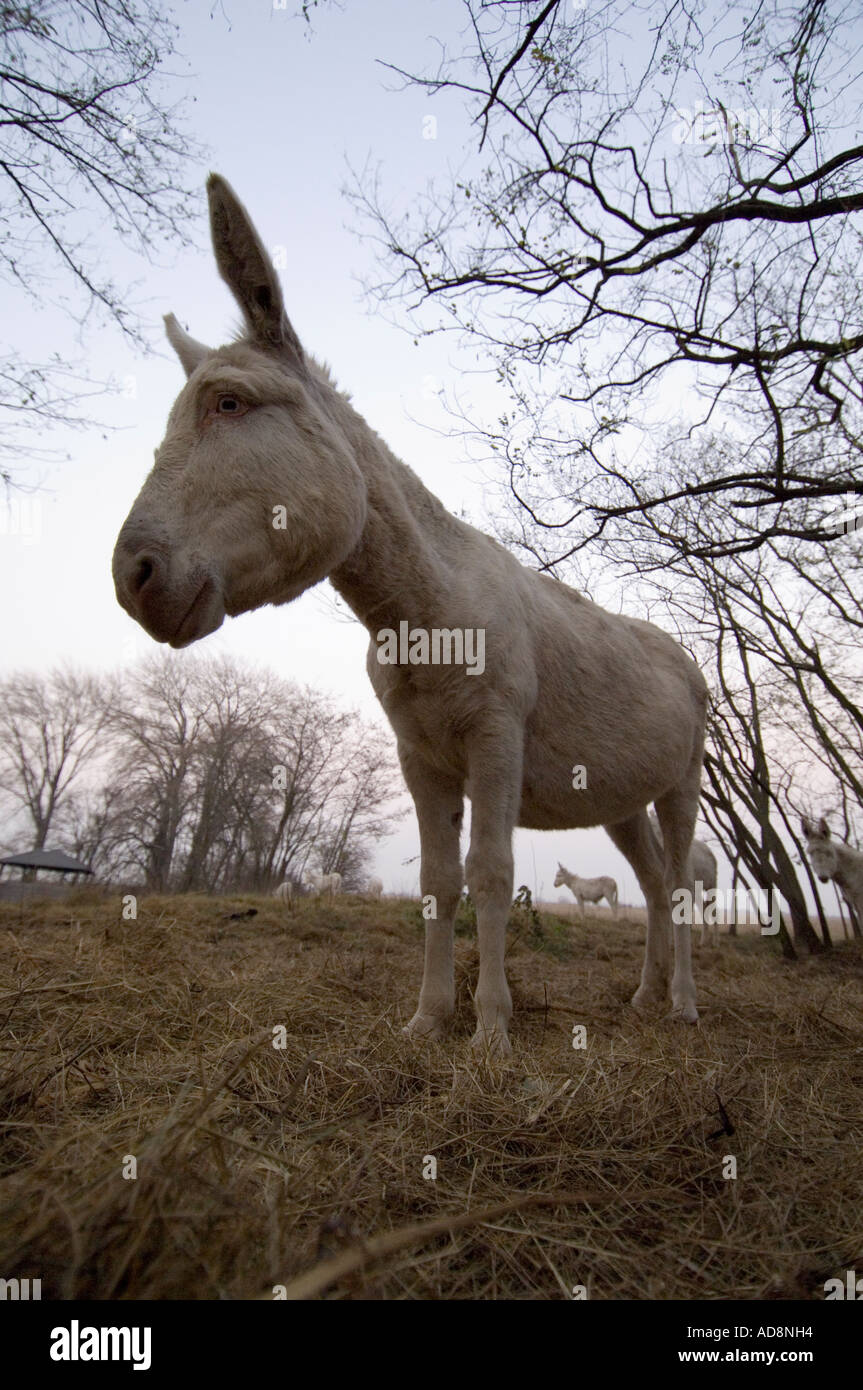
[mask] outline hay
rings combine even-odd
[[[823,1298],[823,1281],[863,1264],[863,956],[856,942],[798,965],[782,962],[773,943],[748,936],[701,953],[696,966],[703,1022],[695,1029],[638,1017],[627,1003],[640,971],[642,927],[590,917],[584,926],[544,913],[538,929],[527,914],[514,919],[507,965],[515,1003],[513,1059],[494,1065],[468,1055],[477,954],[472,937],[457,937],[458,1009],[454,1034],[445,1045],[411,1045],[399,1032],[416,1003],[423,927],[415,904],[301,904],[293,914],[272,899],[144,898],[135,921],[121,921],[120,900],[82,892],[68,903],[1,904],[0,1041],[0,1267],[5,1277],[42,1277],[43,1298],[203,1299],[289,1298],[474,1299],[568,1298],[577,1284],[599,1299]],[[572,1048],[575,1024],[587,1026],[587,1049]],[[737,1157],[737,1180],[723,1179],[724,1155]],[[137,1178],[122,1176],[129,1154],[137,1159]],[[277,1025],[285,1026],[285,1048],[272,1046]]]

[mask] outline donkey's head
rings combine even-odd
[[[567,872],[559,862],[558,869],[554,882],[554,887],[560,887],[566,882]]]
[[[822,882],[828,882],[834,875],[839,865],[836,844],[831,838],[830,828],[823,816],[816,825],[804,816],[801,823],[804,836],[807,841],[807,853],[813,869]]]
[[[212,174],[208,182],[212,240],[217,266],[242,310],[247,333],[229,346],[212,350],[187,335],[171,314],[166,319],[167,335],[189,379],[174,404],[154,465],[118,536],[112,563],[119,603],[156,639],[181,648],[217,629],[225,616],[290,600],[329,574],[356,548],[366,518],[366,486],[348,439],[327,406],[340,399],[305,354],[286,315],[276,272],[243,206],[224,179]]]

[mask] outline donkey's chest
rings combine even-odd
[[[376,689],[387,717],[399,739],[421,753],[428,762],[465,772],[465,735],[470,716],[463,702],[458,700],[443,700],[432,691],[420,688],[403,674],[395,680],[388,682],[384,690]]]

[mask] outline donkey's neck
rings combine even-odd
[[[348,438],[367,485],[368,515],[359,543],[347,560],[330,574],[332,584],[372,634],[383,627],[396,628],[401,620],[430,626],[439,624],[456,579],[463,574],[467,542],[480,534],[452,515],[407,466],[401,463],[342,396],[332,411]]]

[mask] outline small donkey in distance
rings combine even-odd
[[[829,825],[824,817],[820,818],[817,825],[807,817],[803,817],[801,823],[803,833],[807,843],[807,855],[816,874],[823,883],[832,880],[841,891],[844,898],[854,911],[859,924],[863,927],[863,853],[832,837]]]
[[[217,266],[243,312],[245,334],[215,350],[187,335],[172,314],[166,318],[167,335],[189,377],[170,412],[164,441],[116,542],[113,570],[118,601],[156,640],[181,648],[215,631],[224,619],[269,604],[287,603],[327,576],[369,632],[368,676],[396,734],[403,775],[416,805],[421,841],[421,891],[435,914],[426,924],[425,963],[418,1007],[406,1030],[412,1036],[439,1038],[454,1013],[453,923],[464,880],[460,856],[464,797],[473,803],[466,877],[477,912],[480,960],[474,1048],[505,1056],[512,1005],[504,968],[505,929],[513,894],[513,828],[563,829],[603,825],[634,870],[647,902],[647,939],[641,982],[632,1002],[639,1007],[665,1003],[670,977],[671,889],[683,881],[698,808],[707,690],[695,663],[671,637],[647,622],[609,614],[563,583],[527,569],[493,539],[453,516],[392,453],[304,350],[285,312],[278,277],[249,216],[225,180],[213,174],[208,182],[212,239]],[[485,632],[485,668],[470,679],[454,664],[381,663],[380,631],[398,631],[403,620],[413,629]],[[697,1020],[688,928],[674,927],[675,963],[670,985],[673,1011],[688,1022]],[[655,801],[663,832],[663,852],[650,830],[645,806]],[[589,787],[572,788],[572,764],[588,768]]]

